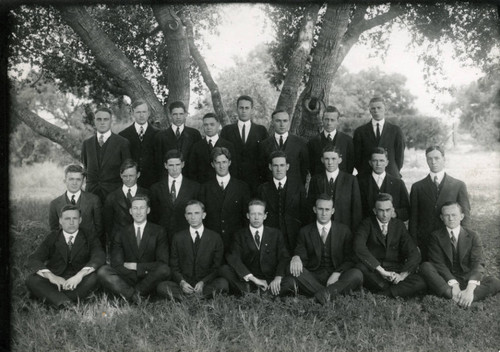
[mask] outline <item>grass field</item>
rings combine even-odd
[[[500,351],[500,295],[475,304],[469,309],[462,309],[449,301],[431,296],[406,300],[390,299],[362,291],[351,297],[337,297],[327,306],[320,306],[312,300],[301,296],[282,299],[255,294],[241,298],[219,297],[209,301],[195,299],[179,303],[157,300],[146,300],[135,306],[110,298],[99,292],[86,301],[67,311],[54,311],[29,298],[23,283],[27,275],[26,258],[35,249],[48,230],[48,201],[62,192],[63,169],[51,163],[11,170],[11,313],[12,351],[275,351]],[[483,151],[464,146],[447,155],[447,172],[466,182],[471,199],[473,222],[483,241],[488,274],[500,275],[500,153],[496,151]],[[413,182],[425,176],[427,169],[423,152],[409,150],[406,155],[403,177],[409,189]]]

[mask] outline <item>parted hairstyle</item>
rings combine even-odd
[[[262,206],[264,207],[264,211],[266,210],[266,206],[267,206],[266,202],[264,200],[258,199],[255,198],[255,199],[250,200],[249,204],[248,202],[248,211],[250,211],[250,207],[258,205],[258,206]]]
[[[176,149],[171,149],[165,153],[163,160],[164,163],[167,163],[169,159],[180,159],[183,163],[184,159],[182,152]]]
[[[370,156],[372,156],[374,154],[383,154],[388,160],[388,154],[387,149],[380,147],[374,147],[371,151]]]
[[[192,199],[193,200],[189,200],[186,204],[185,210],[186,210],[188,206],[193,205],[199,205],[204,213],[205,211],[205,206],[202,202],[198,200]]]
[[[217,122],[221,122],[220,121],[218,117],[215,113],[208,113],[203,116],[202,120],[209,118],[214,118]]]
[[[120,167],[120,171],[119,169],[120,174],[121,174],[126,170],[130,168],[135,168],[138,173],[140,171],[139,168],[139,167],[137,162],[130,158],[124,160]]]
[[[272,164],[272,160],[276,158],[285,158],[287,164],[289,164],[289,161],[287,155],[284,151],[280,150],[274,150],[270,155],[268,159],[269,164]]]
[[[315,205],[317,205],[317,203],[319,200],[330,201],[332,202],[333,207],[335,207],[335,203],[333,197],[325,193],[320,193],[316,198]]]
[[[461,205],[456,201],[447,201],[441,206],[440,213],[442,213],[443,208],[447,206],[451,206],[456,205],[461,213],[463,214],[463,209]]]
[[[334,112],[338,113],[337,119],[341,118],[340,117],[340,111],[334,106],[331,105],[327,106],[323,113],[323,117],[324,117],[326,113],[334,113]]]
[[[379,96],[374,96],[376,97],[371,98],[369,102],[369,104],[377,102],[380,102],[384,104],[385,106],[385,102],[383,98]]]
[[[182,108],[184,111],[185,112],[187,111],[185,105],[182,101],[175,101],[170,104],[168,108],[170,113],[172,113],[173,109],[178,108]]]
[[[325,152],[335,152],[341,158],[342,158],[342,154],[341,150],[331,143],[328,143],[323,147],[321,155],[323,156]]]
[[[63,206],[60,211],[59,216],[61,218],[63,213],[67,211],[71,211],[74,210],[78,211],[78,212],[81,217],[81,212],[80,208],[76,205],[72,204],[67,204]]]
[[[97,108],[94,113],[94,117],[95,119],[95,115],[99,112],[105,112],[109,114],[111,116],[113,115],[112,110],[109,108],[105,106],[101,106],[97,107]]]
[[[150,207],[150,199],[147,195],[143,194],[136,194],[135,196],[131,198],[129,208],[132,208],[132,205],[134,201],[146,201],[147,206]]]
[[[379,193],[376,197],[375,202],[391,201],[392,204],[393,202],[393,198],[391,194],[387,193]]]
[[[132,112],[135,108],[136,108],[141,105],[146,105],[149,112],[149,106],[147,102],[143,99],[137,99],[139,100],[135,100],[131,105]]]
[[[65,169],[65,175],[66,177],[68,173],[81,173],[84,178],[86,175],[85,168],[84,170],[83,166],[76,164],[69,164]]]
[[[211,156],[211,160],[214,161],[215,161],[216,158],[221,155],[225,155],[229,161],[230,159],[231,161],[231,155],[228,149],[224,147],[215,147],[212,149]]]
[[[239,102],[242,100],[249,101],[251,104],[252,109],[254,104],[254,103],[252,98],[250,96],[246,95],[242,95],[238,97],[236,104],[238,107]]]
[[[440,152],[443,157],[445,156],[445,152],[443,148],[441,146],[437,145],[434,145],[430,146],[426,149],[425,154],[426,155],[431,152],[436,150]]]

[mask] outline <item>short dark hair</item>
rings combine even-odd
[[[146,105],[148,108],[149,111],[149,104],[143,99],[136,99],[131,105],[131,109],[133,110],[139,106],[142,105]]]
[[[321,155],[323,158],[324,153],[329,152],[333,152],[337,153],[340,158],[342,158],[342,153],[340,149],[331,143],[328,143],[323,147]]]
[[[225,155],[229,161],[230,159],[231,161],[231,154],[227,148],[223,147],[215,147],[212,149],[211,156],[211,160],[214,161],[218,156]]]
[[[380,147],[375,147],[371,150],[370,157],[374,154],[383,154],[388,160],[388,154],[387,149]]]
[[[271,119],[273,119],[276,114],[281,113],[285,113],[289,114],[288,113],[286,110],[280,109],[278,109],[274,111],[273,112],[271,115]]]
[[[238,97],[237,102],[237,107],[239,103],[242,100],[249,101],[251,104],[252,109],[254,104],[254,103],[252,98],[250,96],[246,95],[242,95]]]
[[[441,207],[440,211],[441,215],[442,213],[443,208],[447,206],[451,206],[456,205],[462,214],[463,214],[463,209],[461,205],[456,201],[446,201]]]
[[[85,170],[83,167],[83,166],[76,164],[69,164],[65,169],[65,175],[66,177],[68,173],[81,173],[84,178],[85,176]]]
[[[172,113],[173,109],[177,108],[181,108],[186,112],[187,110],[184,103],[181,101],[175,101],[171,103],[168,108],[170,113]]]
[[[220,122],[220,120],[218,116],[214,113],[208,113],[203,116],[202,120],[209,118],[213,118],[217,121]]]
[[[379,96],[375,96],[370,99],[369,104],[377,102],[380,102],[384,104],[385,106],[385,102],[383,98]]]
[[[426,155],[431,152],[436,150],[440,152],[443,157],[445,156],[444,148],[438,145],[434,145],[430,146],[426,149],[425,154]]]
[[[113,115],[112,110],[109,108],[105,106],[101,106],[97,107],[97,108],[94,113],[94,117],[95,119],[95,115],[99,112],[105,112],[109,114],[111,116]]]
[[[169,159],[179,159],[184,162],[184,158],[182,152],[177,149],[171,149],[165,153],[163,160],[164,163],[167,163]]]
[[[121,175],[126,169],[133,168],[135,167],[136,171],[139,172],[139,167],[137,162],[130,158],[126,159],[125,159],[121,165],[119,171]]]
[[[375,202],[391,201],[392,204],[393,202],[393,198],[391,194],[387,193],[379,193],[376,197]]]
[[[289,164],[289,161],[287,155],[284,151],[280,150],[274,150],[270,155],[268,159],[270,165],[271,163],[272,165],[272,160],[275,158],[285,158],[287,164]]]
[[[252,206],[259,205],[264,207],[264,210],[266,210],[266,207],[267,205],[265,201],[260,199],[255,198],[251,200],[250,201],[248,204],[248,211],[250,210],[250,206]]]
[[[340,117],[340,111],[334,106],[328,105],[330,106],[327,106],[323,113],[323,117],[324,117],[326,113],[338,113],[337,119],[341,118]]]
[[[72,204],[67,204],[63,206],[60,211],[59,216],[61,218],[63,213],[67,211],[71,211],[75,210],[78,211],[78,212],[81,217],[81,212],[80,208],[76,205]]]
[[[332,196],[325,193],[321,193],[316,197],[315,204],[316,207],[317,203],[319,200],[330,201],[332,202],[332,206],[335,207],[335,203],[333,198]]]
[[[185,209],[186,210],[188,206],[193,205],[199,205],[204,213],[205,211],[205,206],[202,202],[198,200],[192,199],[193,200],[189,200],[186,204]]]
[[[132,197],[130,201],[130,205],[129,208],[132,208],[132,205],[134,201],[138,201],[141,200],[146,201],[147,206],[150,207],[150,198],[145,194],[136,194],[136,195]]]

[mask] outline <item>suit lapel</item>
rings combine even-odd
[[[147,222],[143,232],[139,248],[138,249],[139,258],[142,257],[143,254],[146,248],[148,248],[148,244],[150,240],[151,241],[152,234],[148,223]]]
[[[335,183],[335,203],[336,205],[338,200],[340,204],[340,200],[339,200],[342,194],[341,189],[346,189],[346,187],[344,185],[345,181],[346,183],[346,178],[342,172],[340,171],[339,170]]]
[[[375,235],[376,237],[379,242],[386,248],[388,247],[388,242],[390,239],[390,229],[391,231],[390,220],[387,227],[388,231],[387,235],[389,239],[386,245],[386,238],[382,233],[381,229],[376,218],[376,216],[372,223],[373,227],[374,225]]]
[[[439,188],[440,188],[436,204],[440,204],[444,203],[443,198],[445,195],[450,194],[450,189],[451,187],[449,179],[446,173],[445,173]],[[435,187],[434,184],[433,182],[433,187]]]
[[[440,230],[439,237],[439,242],[441,247],[445,253],[451,265],[453,262],[453,250],[451,241],[447,230],[446,227]]]
[[[310,232],[310,236],[315,252],[316,255],[319,260],[321,260],[321,254],[323,242],[317,228],[316,223],[314,223],[313,227]]]
[[[458,239],[457,248],[457,252],[459,256],[459,262],[462,263],[463,261],[463,257],[467,254],[467,250],[468,248],[472,248],[472,240],[470,235],[461,227],[460,229],[460,233]]]
[[[433,191],[433,190],[435,187],[435,186],[431,179],[430,174],[424,179],[425,187],[423,187],[423,190],[429,199],[431,199],[434,203],[435,199]]]
[[[81,230],[80,230],[78,234],[74,240],[74,242],[71,250],[70,255],[71,260],[73,260],[78,253],[82,250],[85,245],[86,241],[86,239],[84,235]],[[66,246],[67,248],[67,243]]]
[[[287,181],[285,197],[285,208],[287,208],[292,202],[294,198],[300,191],[295,183],[289,179]],[[273,184],[274,186],[274,181]]]
[[[69,262],[68,261],[68,247],[63,233],[62,230],[59,230],[59,233],[58,238],[55,244],[56,249],[58,250],[65,263]]]
[[[137,245],[136,228],[134,224],[130,225],[132,226],[127,227],[125,235],[126,238],[129,242],[130,248],[132,248],[135,256],[137,258],[139,258],[139,249]]]
[[[366,126],[366,130],[369,137],[373,143],[376,143],[376,136],[374,131],[373,128],[371,120],[364,126]],[[381,141],[382,139],[382,134],[381,136]]]
[[[103,156],[101,163],[101,168],[104,166],[113,153],[109,152],[116,149],[115,143],[115,139],[113,134],[111,134],[107,141],[106,151]]]

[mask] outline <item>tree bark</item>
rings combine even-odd
[[[96,60],[105,70],[109,74],[113,77],[119,86],[132,100],[143,99],[149,104],[151,111],[151,121],[167,121],[166,116],[162,105],[155,94],[152,86],[133,65],[133,64],[105,33],[100,29],[97,22],[95,22],[83,6],[62,6],[57,8],[62,17],[92,52],[95,56]]]

